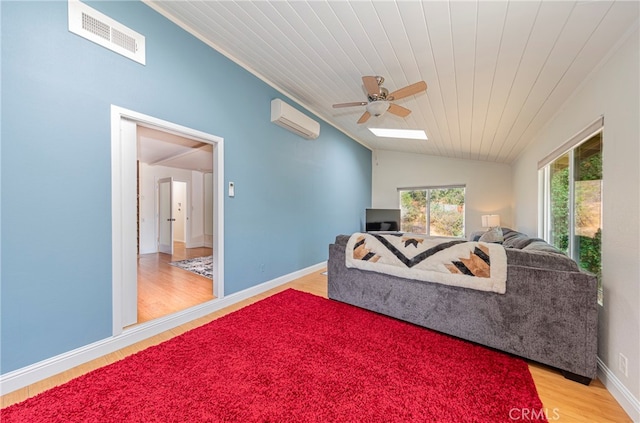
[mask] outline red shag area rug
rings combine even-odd
[[[91,372],[25,401],[1,410],[1,422],[402,422],[522,422],[532,418],[545,421],[542,405],[526,363],[520,359],[352,306],[290,289],[272,296],[163,343]]]

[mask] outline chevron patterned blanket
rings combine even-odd
[[[365,233],[354,233],[350,238],[346,247],[346,266],[388,274],[400,277],[504,294],[506,290],[507,261],[504,247],[499,244],[476,242],[447,238],[433,237],[418,234],[404,233],[385,234]]]

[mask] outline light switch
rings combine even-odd
[[[235,195],[235,186],[234,182],[229,182],[228,192],[228,196],[230,197],[234,197]]]

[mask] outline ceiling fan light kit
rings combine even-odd
[[[389,101],[383,100],[379,100],[368,103],[366,106],[366,110],[373,116],[377,117],[382,115],[388,110],[390,105]]]
[[[408,116],[412,111],[392,102],[408,96],[417,94],[427,89],[427,85],[424,81],[420,81],[402,88],[391,93],[383,86],[384,78],[380,76],[363,76],[362,79],[364,87],[367,92],[367,102],[355,102],[334,104],[333,107],[337,108],[359,106],[366,106],[366,110],[357,123],[359,124],[364,123],[372,116],[380,116],[388,111],[393,114],[402,117]]]

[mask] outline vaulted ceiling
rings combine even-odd
[[[519,155],[532,138],[582,84],[588,84],[588,77],[638,25],[640,7],[637,1],[389,1],[198,1],[194,0],[172,1],[145,0],[148,5],[248,70],[264,81],[371,149],[384,149],[450,157],[510,163]],[[364,75],[384,76],[384,85],[390,92],[421,80],[428,84],[427,91],[398,100],[397,104],[413,111],[405,119],[388,113],[361,124],[356,123],[364,111],[363,106],[335,109],[332,104],[368,100],[362,81]],[[375,137],[366,127],[425,129],[429,141]]]

